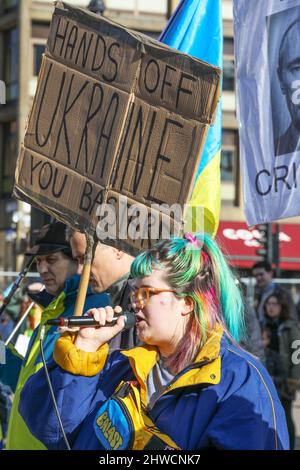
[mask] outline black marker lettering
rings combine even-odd
[[[167,75],[169,70],[176,72],[176,69],[170,66],[171,65],[166,65],[163,79],[161,91],[161,98],[163,101],[164,97],[164,90],[166,85],[170,87],[172,87],[172,83],[167,81]]]
[[[53,172],[52,165],[48,162],[44,162],[40,170],[39,175],[39,185],[41,189],[46,190],[49,186],[51,182],[53,174]],[[50,169],[49,170],[49,175],[47,178],[46,168]]]
[[[77,40],[78,33],[78,29],[77,26],[73,26],[69,34],[68,40],[65,51],[64,58],[67,59],[72,60],[73,55]],[[67,57],[68,51],[70,48],[70,53],[69,58]],[[72,39],[72,35],[74,36]],[[76,32],[75,33],[75,34],[72,33]]]
[[[102,66],[105,59],[106,51],[106,43],[104,39],[99,35],[98,34],[97,39],[94,53],[91,70],[93,71],[97,71],[101,69]],[[101,41],[103,46],[103,52],[101,60],[99,64],[95,64],[97,57],[99,41]]]
[[[90,49],[93,37],[93,35],[90,36],[90,41],[89,39],[88,47],[86,43],[87,32],[84,32],[84,33],[81,39],[75,61],[76,66],[77,65],[79,60],[79,56],[82,49],[82,60],[80,61],[80,65],[81,67],[85,67]]]
[[[101,159],[102,163],[100,176],[103,177],[104,173],[106,167],[108,150],[111,138],[113,133],[114,125],[116,120],[119,104],[119,95],[115,92],[112,97],[110,102],[108,106],[107,112],[104,118],[102,127],[96,147],[94,162],[92,170],[92,174],[94,175],[99,150],[102,140],[106,141],[105,148],[104,152],[101,153]],[[105,129],[106,125],[108,127]]]
[[[70,144],[68,134],[67,124],[66,119],[67,115],[70,111],[88,84],[88,81],[85,81],[81,88],[72,102],[69,105],[69,100],[72,88],[73,81],[75,76],[73,73],[70,83],[65,104],[62,118],[59,130],[57,136],[56,146],[54,151],[53,158],[57,158],[56,157],[57,150],[60,142],[60,138],[63,128],[64,130],[65,141],[67,153],[67,160],[69,165],[71,164],[70,151]]]
[[[162,150],[165,137],[168,132],[169,131],[168,126],[175,126],[179,128],[183,128],[183,125],[178,122],[171,119],[166,119],[164,127],[162,134],[160,143],[155,164],[153,171],[152,177],[148,192],[147,199],[162,205],[163,202],[151,195],[152,188],[154,181],[154,179],[158,177],[158,168],[159,160],[163,161],[164,162],[170,162],[170,158],[160,152],[162,152]]]
[[[99,190],[101,191],[98,191],[95,198],[94,199],[93,203],[90,208],[89,213],[89,215],[91,215],[96,205],[97,204],[101,205],[103,202],[103,190]]]
[[[39,161],[38,163],[34,164],[34,158],[32,154],[31,155],[31,172],[30,181],[32,186],[33,184],[33,174],[37,167],[38,168],[41,164],[43,162]]]
[[[49,130],[42,143],[43,134],[39,137],[39,125],[41,113],[43,107],[44,101],[45,96],[48,85],[48,81],[50,76],[53,64],[51,63],[48,70],[45,81],[39,106],[37,112],[37,116],[35,130],[35,138],[36,142],[39,147],[44,147],[47,143],[51,133],[54,121],[56,117],[61,98],[66,76],[65,72],[63,72],[60,85],[58,96],[56,101],[56,105],[52,116],[50,122]],[[48,115],[48,108],[46,111]]]
[[[62,194],[66,185],[67,180],[69,175],[65,174],[60,188],[56,190],[55,187],[56,187],[58,172],[58,168],[55,168],[54,175],[54,179],[52,187],[52,196],[58,199]]]
[[[62,56],[62,53],[64,46],[70,22],[68,20],[67,23],[65,27],[65,30],[61,33],[58,32],[60,25],[61,21],[61,17],[60,16],[58,23],[54,38],[54,43],[52,52],[55,53],[56,44],[58,39],[61,40],[62,40],[61,47],[60,51],[59,56]]]
[[[81,138],[75,166],[77,168],[83,143],[85,144],[85,172],[89,171],[88,170],[88,126],[89,122],[93,119],[100,109],[101,109],[103,101],[103,90],[100,84],[94,82],[88,111]],[[96,91],[99,90],[100,95],[99,102],[96,98]],[[93,105],[98,102],[95,109],[91,112]]]
[[[148,63],[145,69],[144,76],[144,85],[146,89],[150,94],[156,91],[157,88],[160,80],[160,72],[158,63],[153,59],[151,59]],[[152,64],[155,66],[150,68],[152,68],[152,70],[156,69],[156,81],[155,85],[151,88],[149,83],[147,83],[147,77],[148,71],[150,67]]]
[[[108,56],[113,64],[114,64],[114,72],[111,78],[108,77],[103,74],[103,79],[110,83],[114,81],[116,79],[118,72],[118,62],[113,58],[111,54],[112,50],[113,47],[117,47],[119,50],[121,45],[115,42],[111,44],[108,50]]]
[[[92,184],[88,181],[86,181],[83,190],[80,202],[79,208],[84,211],[86,212],[90,209],[91,203],[91,197],[90,197],[92,193]],[[86,198],[88,205],[84,204],[84,201]]]
[[[192,95],[192,91],[190,89],[182,87],[183,81],[184,79],[191,80],[189,81],[196,82],[196,79],[192,76],[183,72],[182,73],[180,79],[178,88],[177,93],[176,104],[176,108],[178,108],[179,101],[180,97],[180,93],[184,93],[190,95]]]
[[[120,167],[123,160],[123,153],[124,155],[126,141],[127,141],[130,129],[130,125],[133,115],[135,108],[135,103],[131,103],[131,108],[129,118],[127,121],[126,126],[126,130],[123,135],[124,135],[124,137],[120,143],[120,153],[118,156],[116,165],[113,171],[112,182],[113,187],[115,185],[118,178]]]
[[[148,150],[149,145],[153,130],[156,119],[157,113],[156,111],[153,111],[152,119],[151,120],[150,127],[148,132],[148,136],[143,154],[142,160],[143,161],[139,162],[140,158],[141,148],[142,144],[142,139],[141,142],[140,143],[138,155],[138,159],[137,163],[133,186],[133,194],[136,194],[138,190],[141,180],[142,174],[144,167]],[[141,136],[141,140],[142,138],[142,134]],[[139,171],[139,167],[140,165],[140,169]]]

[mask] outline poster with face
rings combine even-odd
[[[267,18],[268,38],[268,48],[269,68],[272,73],[270,76],[273,134],[275,156],[290,154],[300,151],[300,49],[298,46],[300,43],[300,5],[272,15]]]
[[[241,166],[243,174],[245,215],[249,226],[295,216],[300,214],[300,59],[300,0],[238,0],[234,0],[234,30],[237,88],[237,114],[239,126]]]

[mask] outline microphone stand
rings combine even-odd
[[[12,339],[18,331],[20,327],[24,321],[28,316],[35,303],[34,301],[30,303],[30,304],[22,316],[19,320],[14,329],[4,343],[4,341],[0,341],[0,364],[5,364],[6,362],[6,348]],[[40,290],[40,292],[44,289],[43,285]]]
[[[30,269],[31,266],[34,260],[34,256],[31,256],[27,263],[25,265],[23,269],[19,274],[14,282],[10,291],[8,295],[4,298],[3,303],[0,308],[0,317],[10,302],[13,296],[16,292],[19,287]]]
[[[6,348],[19,329],[21,325],[27,317],[35,302],[31,302],[31,303],[25,312],[16,325],[14,329],[5,342],[1,340],[0,341],[0,364],[6,364]]]
[[[24,321],[27,317],[35,303],[36,302],[31,302],[30,304],[16,325],[14,329],[5,342],[5,346],[7,346],[15,335]]]
[[[8,305],[27,274],[34,260],[34,256],[31,256],[21,272],[19,274],[14,282],[10,291],[8,295],[4,299],[2,304],[0,308],[0,318]],[[6,364],[6,347],[11,339],[15,334],[18,330],[20,326],[29,313],[33,305],[31,304],[17,324],[12,333],[6,341],[0,341],[0,364]]]

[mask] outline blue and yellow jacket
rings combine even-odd
[[[194,363],[178,374],[165,391],[157,400],[148,415],[160,432],[166,434],[180,449],[189,450],[210,448],[227,449],[289,449],[288,436],[284,412],[272,381],[264,367],[252,356],[230,342],[219,327],[213,333],[198,355]],[[98,410],[114,392],[121,381],[139,381],[141,402],[146,406],[147,387],[145,380],[158,358],[158,352],[155,347],[143,346],[126,351],[116,351],[108,356],[108,346],[104,345],[96,353],[84,353],[73,344],[74,338],[71,334],[61,338],[55,348],[54,360],[48,364],[50,376],[66,433],[72,449],[104,449],[97,437],[95,426]],[[23,390],[19,411],[32,433],[50,449],[65,449],[43,370],[39,372],[29,379]]]
[[[16,376],[18,377],[9,423],[6,447],[8,450],[45,449],[44,445],[32,435],[19,413],[18,409],[21,391],[29,378],[42,367],[42,362],[40,353],[39,340],[41,328],[47,320],[59,317],[68,317],[73,315],[77,292],[79,284],[80,276],[76,275],[66,281],[64,290],[54,299],[50,302],[43,312],[40,324],[36,329],[31,337],[26,357],[22,360],[21,356],[15,354],[14,348],[8,348],[6,365],[0,365],[0,370],[6,370],[8,376],[14,375],[13,380],[7,380],[13,385]],[[46,361],[50,360],[52,356],[55,343],[59,336],[56,327],[46,326],[44,342],[43,342]],[[93,307],[101,307],[109,304],[109,297],[105,294],[94,294],[89,290],[86,299],[84,309],[85,311]],[[1,375],[4,377],[5,373]]]

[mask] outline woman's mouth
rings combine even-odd
[[[136,314],[135,317],[136,324],[141,323],[143,321],[145,321],[144,317],[139,314]]]

